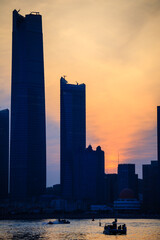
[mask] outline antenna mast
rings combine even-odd
[[[119,164],[119,151],[118,153],[118,166]]]

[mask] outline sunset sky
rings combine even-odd
[[[10,108],[11,78],[12,22],[12,11],[15,9],[21,9],[19,13],[23,15],[28,14],[32,11],[38,11],[42,16],[44,48],[45,87],[46,101],[47,135],[47,186],[59,183],[60,158],[60,77],[64,75],[69,83],[86,83],[86,101],[87,145],[91,144],[95,150],[97,145],[100,145],[105,152],[105,163],[106,173],[112,173],[117,172],[118,154],[119,152],[119,163],[136,163],[136,171],[141,178],[142,165],[151,161],[157,159],[156,118],[156,108],[160,103],[160,0],[154,0],[45,0],[0,0],[0,109],[6,108]]]

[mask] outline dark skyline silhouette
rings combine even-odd
[[[24,17],[14,10],[13,15],[12,64],[11,112],[11,140],[10,163],[10,191],[12,199],[19,199],[23,200],[35,196],[41,195],[46,190],[46,143],[45,106],[43,52],[42,24],[41,15],[37,12],[32,12]],[[92,150],[91,146],[86,150],[86,101],[85,84],[69,84],[63,76],[60,80],[60,109],[61,113],[60,120],[60,133],[61,193],[62,200],[86,200],[91,203],[104,203],[106,194],[105,195],[104,154],[99,145],[95,151]],[[151,161],[151,165],[145,166],[143,172],[144,176],[143,183],[147,190],[146,199],[152,195],[157,201],[155,205],[151,201],[149,205],[156,206],[157,212],[159,208],[158,202],[160,198],[160,191],[157,187],[160,183],[160,178],[158,175],[160,171],[159,158],[160,135],[159,124],[160,114],[158,105],[157,110],[157,143],[158,161]],[[135,173],[135,164],[118,164],[118,187],[117,189],[119,197],[125,188],[129,188],[128,193],[133,191],[133,195],[138,200],[138,177]]]
[[[61,77],[60,82],[60,110],[61,114],[60,119],[60,172],[61,171],[60,175],[61,180],[62,196],[67,199],[74,199],[74,192],[75,184],[74,180],[75,168],[76,165],[74,157],[79,151],[84,151],[86,146],[86,112],[85,89],[85,84],[68,84],[64,77]]]
[[[8,196],[8,186],[9,160],[9,110],[7,109],[2,109],[4,110],[0,110],[0,199],[5,198]]]
[[[157,157],[159,165],[160,167],[160,106],[157,106]]]
[[[83,82],[88,86],[87,107],[87,126],[88,130],[87,139],[87,145],[92,144],[95,149],[97,145],[101,145],[107,156],[108,166],[105,172],[112,173],[117,172],[117,156],[119,151],[120,163],[136,163],[136,172],[141,178],[141,168],[142,164],[149,163],[151,159],[156,159],[157,154],[156,149],[157,140],[156,135],[156,120],[155,107],[159,104],[160,100],[159,89],[159,70],[159,30],[160,20],[158,0],[154,1],[147,0],[144,2],[137,0],[133,2],[126,0],[120,0],[118,4],[115,1],[109,0],[108,4],[103,0],[95,2],[94,0],[87,0],[79,4],[75,1],[68,2],[64,0],[51,3],[47,0],[43,4],[39,4],[39,0],[32,1],[32,3],[18,0],[16,7],[14,1],[8,0],[1,2],[1,28],[0,50],[1,54],[0,65],[0,83],[1,87],[0,92],[0,103],[1,108],[10,108],[10,87],[11,65],[11,25],[12,11],[14,8],[21,9],[19,13],[22,15],[31,11],[39,11],[43,17],[44,43],[45,57],[46,111],[48,124],[47,133],[47,141],[50,146],[54,144],[54,150],[49,146],[47,150],[48,180],[47,185],[50,186],[54,183],[59,182],[59,149],[60,145],[59,126],[59,77],[64,74],[68,76],[69,82],[74,83],[75,77],[78,82]],[[51,132],[53,137],[49,137]],[[53,128],[57,128],[56,132]]]
[[[43,48],[42,25],[42,17],[37,13],[32,13],[25,16],[20,15],[15,9],[13,15],[12,56],[12,75],[11,98],[11,138],[10,161],[10,190],[12,198],[20,198],[24,199],[41,193],[45,190],[46,184],[46,137],[45,114],[45,101],[44,78]]]
[[[133,191],[135,199],[136,198],[138,198],[138,176],[139,175],[135,174],[135,164],[131,164],[127,163],[129,164],[119,164],[118,167],[118,180],[117,178],[118,184],[117,191],[118,195],[125,189],[131,189]]]
[[[105,172],[105,164],[104,151],[102,151],[100,146],[97,147],[96,150],[93,150],[91,145],[90,145],[84,150],[86,151],[81,151],[74,156],[74,199],[83,201],[94,204],[104,204],[105,190],[104,182]]]

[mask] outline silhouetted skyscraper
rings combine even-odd
[[[117,200],[118,196],[118,186],[117,179],[118,175],[116,174],[105,174],[105,190],[104,188],[105,196],[105,200],[107,204],[113,204],[114,201]]]
[[[0,111],[0,198],[4,198],[7,197],[8,193],[8,171],[9,153],[9,110],[7,109],[5,109]]]
[[[158,106],[157,109],[157,152],[158,158],[159,168],[160,166],[160,106]]]
[[[156,213],[160,213],[160,186],[159,188],[160,184],[160,106],[158,106],[157,109],[157,155],[158,161],[151,161],[151,164],[149,164],[143,165],[143,206],[144,210],[149,212],[152,211]]]
[[[138,176],[139,175],[135,174],[135,164],[119,164],[118,167],[118,194],[120,194],[123,189],[128,188],[132,190],[133,191],[136,198],[138,197]]]
[[[158,161],[151,161],[151,164],[143,165],[143,206],[145,210],[149,212],[151,211],[155,212],[160,213],[160,199],[159,174]]]
[[[102,151],[100,146],[98,146],[96,150],[92,150],[91,144],[85,151],[81,151],[80,153],[75,155],[74,162],[74,198],[77,200],[84,200],[89,202],[87,203],[97,204],[104,203],[104,194],[105,196],[104,189],[104,176],[105,178],[104,169],[104,151]]]
[[[12,77],[11,100],[11,142],[10,165],[10,186],[11,196],[14,198],[25,198],[42,193],[46,186],[46,138],[45,115],[45,101],[44,78],[43,47],[42,24],[42,17],[37,13],[31,13],[25,16],[20,15],[15,9],[13,12],[13,24],[12,47]]]
[[[60,142],[61,164],[61,180],[62,196],[67,199],[73,199],[74,183],[74,156],[77,152],[85,150],[86,142],[86,122],[85,99],[85,84],[76,85],[68,84],[66,80],[61,76],[60,85],[60,108],[61,113],[60,120]]]

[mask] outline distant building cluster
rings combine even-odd
[[[143,179],[138,179],[138,176],[135,172],[135,164],[118,164],[118,174],[105,174],[105,168],[104,153],[99,145],[95,152],[90,144],[87,149],[85,145],[86,139],[86,122],[85,115],[86,117],[85,94],[85,85],[83,84],[78,85],[70,84],[62,76],[61,81],[61,136],[61,181],[62,199],[75,201],[80,200],[90,204],[105,204],[117,211],[122,212],[133,212],[143,210],[147,212],[160,212],[159,201],[160,203],[160,192],[159,188],[160,180],[160,164],[159,157],[157,161],[152,161],[150,165],[143,165]],[[160,155],[160,107],[157,107],[157,128],[158,156]]]
[[[46,133],[45,110],[44,70],[43,55],[42,20],[40,13],[32,13],[23,17],[14,9],[13,14],[12,62],[11,110],[10,152],[9,149],[9,109],[0,110],[0,199],[1,201],[9,198],[12,202],[17,201],[24,201],[39,197],[45,201],[51,197],[50,206],[56,210],[86,210],[89,205],[92,210],[100,209],[99,210],[123,212],[135,212],[142,211],[150,213],[160,213],[160,137],[160,106],[157,107],[157,137],[158,161],[153,161],[147,165],[143,165],[143,179],[138,179],[138,175],[135,172],[135,164],[118,164],[118,174],[105,174],[105,163],[104,152],[99,145],[94,151],[90,144],[86,149],[86,91],[85,84],[70,84],[66,81],[65,76],[60,78],[60,185],[55,185],[54,188],[46,188]]]
[[[86,112],[85,89],[85,84],[68,84],[64,77],[61,77],[60,84],[60,114],[61,112],[60,121],[60,137],[61,175],[61,183],[62,197],[67,200],[83,200],[96,203],[99,202],[103,202],[104,198],[104,153],[101,149],[99,145],[95,152],[90,145],[86,150]]]

